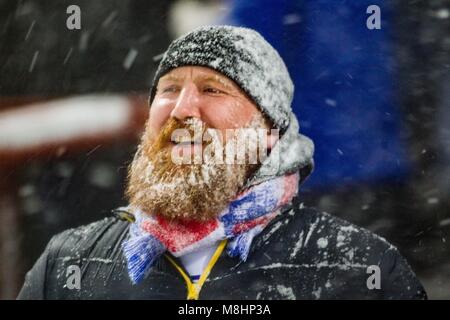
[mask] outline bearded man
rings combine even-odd
[[[227,26],[208,26],[196,29],[172,42],[159,64],[150,94],[150,113],[142,139],[130,168],[126,193],[130,205],[115,210],[116,215],[80,228],[68,230],[52,238],[45,251],[27,275],[25,283],[19,295],[20,299],[350,299],[426,299],[425,291],[405,260],[391,244],[368,231],[332,216],[304,206],[299,201],[298,188],[313,169],[313,142],[299,133],[298,121],[291,108],[294,87],[285,64],[275,49],[254,30]],[[251,135],[242,161],[236,161],[238,152],[246,143],[239,140],[243,129],[259,131],[257,135]],[[77,267],[81,271],[78,283],[71,283],[68,278]]]

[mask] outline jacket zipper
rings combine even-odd
[[[227,239],[222,240],[209,262],[202,274],[197,283],[193,283],[190,278],[180,265],[178,265],[176,261],[168,255],[164,255],[172,264],[181,275],[185,281],[187,289],[187,300],[198,300],[201,289],[209,275],[211,271],[224,249],[227,243]]]

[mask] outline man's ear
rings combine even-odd
[[[275,128],[274,124],[273,123],[268,117],[263,115],[264,119],[264,123],[267,130],[267,150],[271,150],[279,139],[279,130]]]
[[[272,150],[273,147],[279,139],[279,130],[277,129],[269,129],[267,135],[267,148],[268,150]]]

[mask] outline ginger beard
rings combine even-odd
[[[172,133],[177,129],[186,129],[192,132],[201,122],[203,133],[210,128],[198,119],[189,119],[182,121],[170,117],[155,139],[150,139],[150,132],[145,131],[128,173],[128,183],[126,191],[126,195],[131,205],[140,208],[148,214],[158,215],[171,219],[206,221],[217,217],[220,212],[226,208],[230,201],[234,198],[244,185],[247,179],[259,165],[246,162],[242,164],[234,164],[218,163],[213,156],[207,156],[203,153],[201,164],[176,164],[172,158]],[[254,128],[264,128],[265,122],[263,116],[259,115],[252,120],[249,127]],[[203,142],[203,151],[209,143]],[[221,152],[225,152],[225,147],[222,147]]]

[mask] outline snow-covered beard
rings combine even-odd
[[[143,136],[133,161],[129,168],[126,195],[131,205],[139,207],[148,214],[155,214],[174,219],[205,221],[216,217],[240,191],[249,175],[257,168],[257,164],[236,164],[216,163],[214,155],[208,156],[203,155],[203,160],[201,164],[175,164],[171,156],[170,142],[172,134],[175,129],[185,128],[192,132],[200,120],[194,121],[180,121],[171,117],[165,124],[156,138],[152,141],[149,137],[150,132],[146,131]],[[263,117],[258,117],[251,122],[251,127],[262,127],[264,122]],[[203,132],[207,130],[208,126],[202,123]],[[208,144],[204,142],[203,149]],[[224,148],[220,151],[224,153]]]

